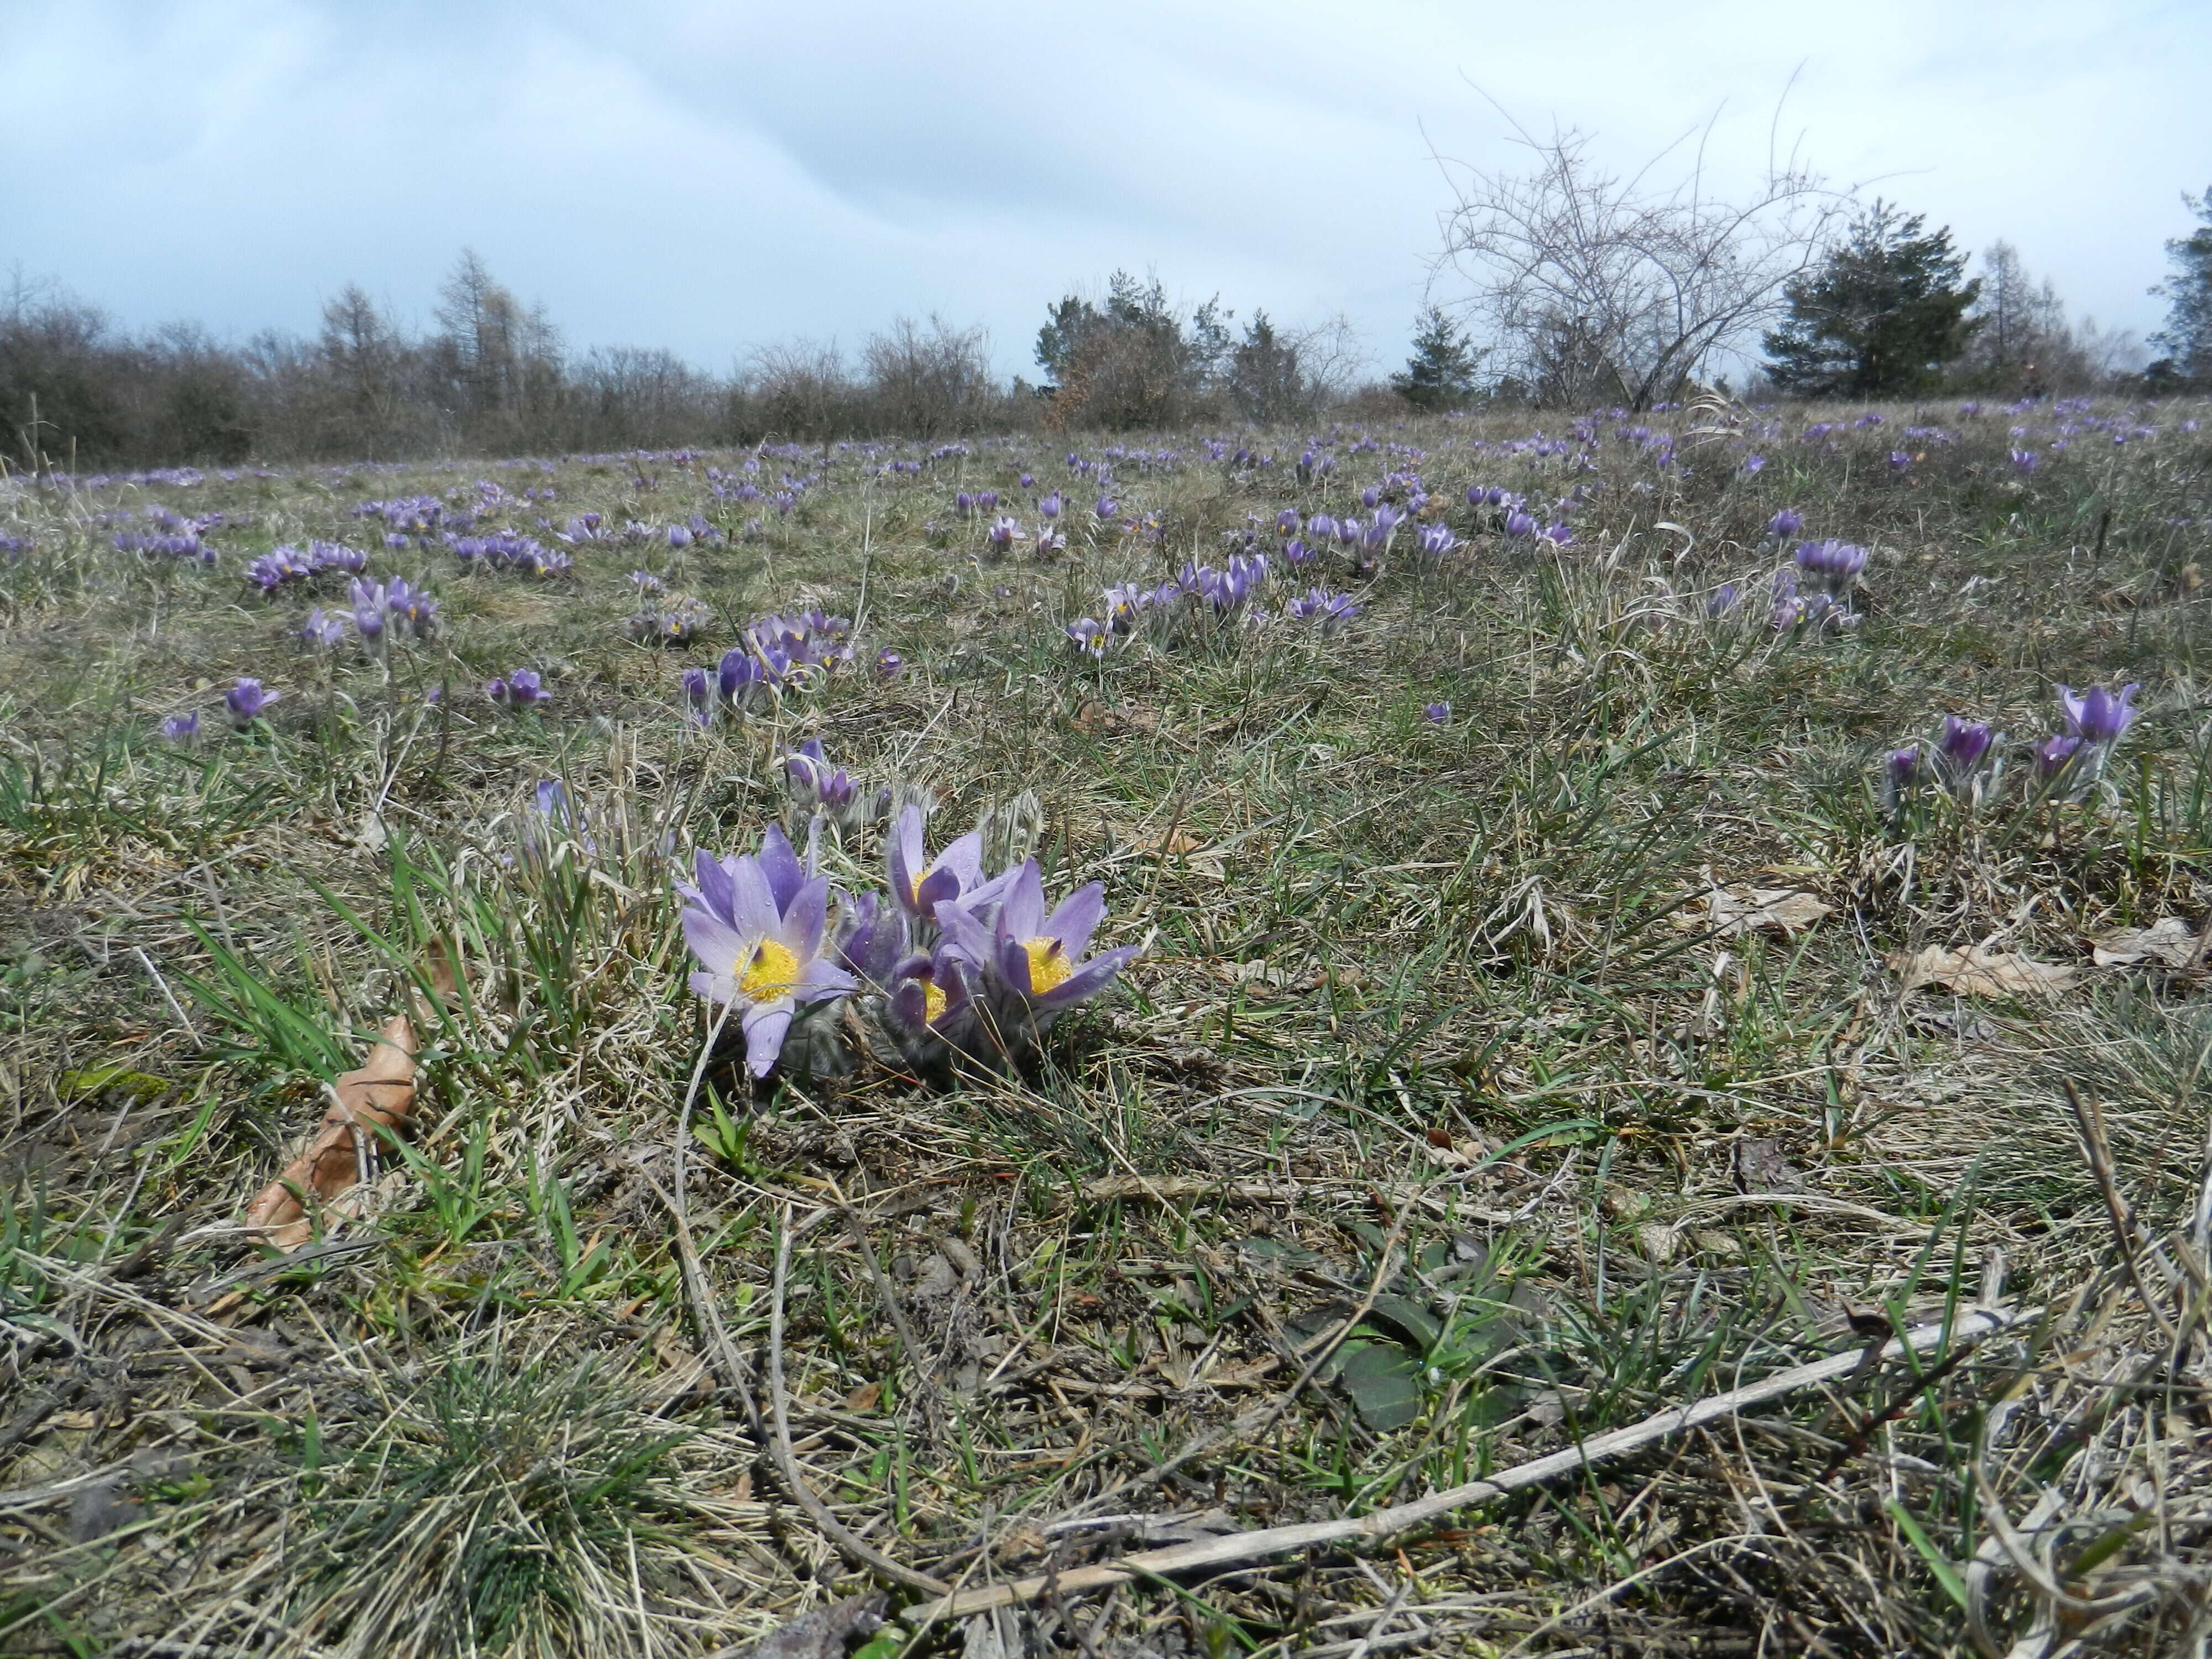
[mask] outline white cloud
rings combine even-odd
[[[134,325],[196,315],[223,332],[312,325],[321,298],[356,279],[419,320],[463,243],[526,295],[543,299],[576,342],[665,343],[710,365],[780,336],[854,338],[898,311],[988,322],[1006,368],[1020,369],[1047,301],[1120,265],[1156,269],[1176,291],[1297,319],[1347,311],[1382,359],[1401,350],[1446,198],[1426,146],[1487,165],[1509,156],[1509,128],[1475,84],[1534,127],[1557,119],[1597,131],[1607,154],[1632,165],[1724,106],[1708,159],[1723,181],[1757,170],[1776,97],[1802,64],[1780,127],[1833,178],[1866,180],[1978,249],[2001,235],[2106,325],[2155,326],[2162,240],[2186,228],[2177,197],[2212,147],[2212,15],[2182,6],[1904,3],[1785,9],[1741,0],[1662,9],[1618,0],[1542,9],[1372,0],[1365,6],[1141,0],[1095,14],[993,0],[933,8],[865,3],[813,9],[721,3],[313,3],[311,0],[81,1],[64,8],[0,1],[0,256],[59,278]]]

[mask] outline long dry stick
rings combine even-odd
[[[2064,1092],[2076,1116],[2082,1139],[2085,1155],[2105,1200],[2118,1249],[2127,1271],[2144,1305],[2171,1346],[2178,1347],[2181,1338],[2151,1291],[2142,1273],[2141,1255],[2142,1245],[2136,1212],[2118,1190],[2117,1176],[2100,1112],[2094,1098],[2084,1094],[2069,1078],[2063,1083]],[[2154,1241],[2148,1245],[2152,1257],[2164,1271],[2170,1285],[2173,1278],[2172,1267],[2161,1259]]]
[[[792,1448],[783,1364],[785,1290],[792,1243],[796,1235],[806,1231],[833,1212],[820,1209],[794,1230],[787,1207],[780,1231],[773,1285],[769,1343],[769,1377],[774,1453],[785,1485],[817,1526],[840,1549],[896,1582],[946,1600],[952,1599],[951,1587],[941,1580],[903,1565],[872,1547],[840,1522],[803,1478]]]
[[[1854,1350],[1784,1371],[1754,1383],[1655,1415],[1638,1424],[1424,1498],[1353,1517],[1224,1534],[1188,1545],[1135,1553],[1118,1559],[1058,1574],[1053,1582],[1060,1594],[1093,1589],[1135,1579],[1236,1565],[1315,1547],[1350,1542],[1375,1543],[1474,1504],[1484,1502],[1628,1455],[1656,1442],[1811,1386],[1844,1377],[1861,1364],[1862,1353]],[[908,1620],[927,1623],[1033,1599],[1047,1591],[1047,1578],[1034,1577],[941,1597],[909,1611]],[[1885,1358],[1936,1346],[1946,1339],[1967,1343],[2012,1323],[2012,1315],[1979,1309],[1948,1324],[1940,1322],[1916,1328],[1881,1350]]]

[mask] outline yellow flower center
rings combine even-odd
[[[742,967],[733,966],[741,995],[758,1005],[779,1000],[798,988],[800,968],[793,951],[773,939],[762,939]]]
[[[1042,995],[1054,989],[1070,976],[1072,967],[1056,939],[1047,938],[1036,938],[1026,941],[1024,946],[1029,962],[1031,994]]]
[[[926,1023],[933,1024],[942,1016],[946,1007],[948,1000],[946,992],[934,982],[927,982],[923,988]]]

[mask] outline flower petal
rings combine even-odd
[[[1043,925],[1045,910],[1040,872],[1035,860],[1027,860],[1013,873],[1002,901],[996,931],[1000,937],[1024,940],[1040,936]]]
[[[757,860],[773,895],[779,915],[787,910],[806,880],[806,875],[790,843],[779,825],[770,824],[763,836]]]
[[[1059,941],[1063,955],[1072,961],[1080,958],[1105,911],[1103,883],[1093,881],[1063,900],[1044,923],[1042,933]]]
[[[730,870],[732,886],[731,921],[738,931],[754,939],[772,936],[781,938],[781,906],[778,903],[767,876],[756,859],[746,857],[734,860]]]
[[[960,890],[964,891],[980,884],[982,879],[981,832],[971,830],[947,845],[930,865],[933,872],[950,872],[958,878]]]
[[[1080,966],[1053,990],[1035,1000],[1041,1008],[1061,1008],[1085,1000],[1103,990],[1121,969],[1139,953],[1139,947],[1129,946],[1106,951]]]
[[[746,938],[718,916],[704,909],[686,906],[682,912],[681,921],[688,945],[704,968],[715,975],[726,978],[749,952],[755,940]]]
[[[787,1000],[750,1008],[743,1018],[747,1049],[747,1069],[754,1078],[764,1078],[775,1064],[792,1019],[792,1006]]]
[[[737,995],[736,982],[730,975],[696,970],[689,975],[688,985],[694,994],[713,1003],[720,1004],[731,1002]]]
[[[818,877],[800,885],[784,907],[777,937],[790,948],[802,963],[818,956],[827,921],[828,878]]]
[[[727,868],[708,854],[705,849],[700,848],[696,853],[695,867],[698,881],[698,891],[707,908],[727,921],[732,920],[731,878]]]
[[[894,899],[902,908],[912,913],[915,908],[915,885],[923,858],[922,817],[919,805],[910,802],[902,811],[888,842],[889,866]]]
[[[948,901],[938,905],[934,917],[951,951],[963,959],[981,968],[992,962],[995,948],[994,930],[958,902]]]
[[[921,879],[915,892],[913,908],[918,915],[927,919],[940,903],[959,897],[963,890],[963,884],[957,872],[940,866],[933,869]]]
[[[794,1000],[800,1002],[820,1001],[850,994],[856,989],[856,981],[852,974],[840,965],[825,958],[817,957],[805,964],[793,989]]]

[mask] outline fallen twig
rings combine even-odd
[[[1628,1455],[1654,1443],[1814,1385],[1844,1377],[1862,1362],[1862,1352],[1854,1349],[1647,1419],[1644,1421],[1426,1498],[1352,1517],[1225,1534],[1188,1545],[1132,1553],[1115,1560],[1057,1574],[1056,1589],[1063,1595],[1121,1583],[1130,1580],[1247,1564],[1265,1558],[1326,1545],[1377,1542],[1474,1504],[1481,1503]],[[1032,1577],[943,1597],[908,1611],[909,1621],[930,1622],[1034,1599],[1046,1592],[1047,1579]],[[1917,1328],[1881,1350],[1884,1358],[1936,1346],[1947,1338],[1966,1344],[2012,1323],[2010,1314],[1978,1309],[1953,1322]]]
[[[792,1448],[783,1364],[785,1290],[792,1243],[796,1236],[809,1230],[833,1212],[822,1208],[794,1229],[787,1209],[780,1231],[772,1289],[769,1368],[774,1453],[786,1487],[817,1527],[839,1549],[900,1583],[951,1601],[951,1587],[941,1580],[905,1566],[872,1547],[840,1522],[803,1478]]]

